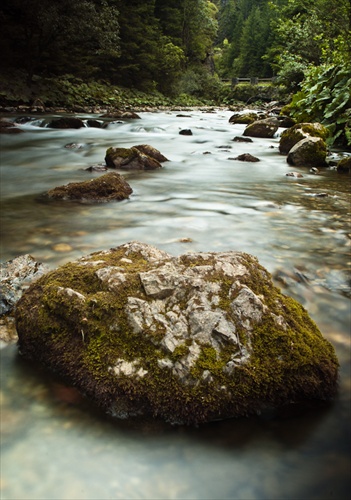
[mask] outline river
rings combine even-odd
[[[273,139],[253,139],[253,143],[232,142],[234,137],[242,135],[245,126],[229,124],[232,111],[219,109],[215,111],[159,112],[142,112],[140,120],[117,121],[106,128],[55,130],[42,126],[53,116],[37,116],[20,126],[26,133],[1,136],[1,260],[5,261],[27,252],[52,268],[86,254],[134,240],[150,243],[174,255],[194,251],[214,251],[237,250],[253,254],[273,275],[277,285],[304,305],[324,335],[335,347],[340,363],[340,385],[337,398],[327,407],[303,409],[293,415],[274,417],[269,415],[211,423],[197,428],[175,427],[156,421],[114,421],[101,414],[55,378],[22,359],[15,345],[1,346],[1,500],[209,499],[266,500],[348,499],[351,489],[350,403],[351,399],[350,292],[350,176],[337,174],[334,169],[322,169],[317,175],[301,168],[302,178],[286,176],[292,169],[278,150],[280,128]],[[103,175],[84,170],[90,165],[103,163],[107,147],[128,147],[148,143],[169,158],[160,170],[122,172],[134,191],[129,200],[99,205],[48,201],[41,194],[54,187]],[[242,153],[251,153],[261,161],[254,163],[233,160]],[[192,129],[193,136],[179,135],[180,129]],[[64,147],[71,143],[80,144],[76,149]],[[80,115],[85,119],[98,117],[91,115]]]

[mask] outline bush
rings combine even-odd
[[[309,121],[319,121],[329,129],[331,136],[329,143],[330,145],[334,144],[351,148],[351,77],[349,69],[346,63],[329,66],[324,65],[312,68],[301,86],[301,91],[294,95],[292,101],[283,111],[286,111],[300,122]]]

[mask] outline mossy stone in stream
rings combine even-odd
[[[294,145],[289,152],[287,157],[287,161],[290,165],[304,167],[326,167],[327,165],[326,159],[327,153],[326,143],[321,138],[317,137],[306,137]]]
[[[338,162],[337,167],[337,172],[340,173],[351,173],[351,156],[348,156],[343,158]]]
[[[51,189],[46,194],[48,198],[59,200],[69,200],[90,203],[102,203],[112,201],[120,201],[128,198],[133,191],[132,189],[123,176],[115,172],[111,172],[100,177],[86,181],[81,182],[71,183]]]
[[[106,165],[110,168],[114,168],[128,170],[152,170],[161,168],[160,162],[156,157],[156,152],[160,154],[160,152],[150,146],[144,145],[128,148],[115,148],[111,147],[107,149],[105,159]],[[143,152],[149,147],[148,153]],[[160,161],[166,161],[166,157],[165,159]],[[142,147],[144,151],[140,149]]]
[[[325,142],[329,135],[329,132],[327,128],[321,124],[317,122],[318,123],[301,123],[297,124],[286,130],[282,132],[279,144],[279,150],[281,154],[285,154],[287,155],[294,145],[298,143],[299,141],[308,137],[319,137]]]
[[[254,414],[268,408],[276,408],[289,403],[310,400],[327,400],[333,397],[337,389],[338,363],[333,347],[322,335],[303,307],[293,299],[285,296],[273,285],[269,273],[250,255],[241,252],[191,253],[175,257],[152,246],[137,242],[131,242],[109,250],[95,253],[67,264],[45,275],[29,288],[17,304],[16,319],[21,354],[27,358],[38,361],[63,377],[107,412],[121,418],[142,415],[160,417],[171,423],[196,424],[217,419]]]

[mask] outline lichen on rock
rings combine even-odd
[[[336,393],[338,364],[333,347],[321,334],[302,306],[294,300],[285,296],[273,285],[270,275],[253,256],[239,252],[224,252],[190,253],[175,257],[152,246],[137,242],[131,242],[106,251],[97,252],[67,264],[45,275],[26,292],[17,305],[16,318],[20,351],[25,357],[39,361],[62,376],[110,414],[123,418],[142,414],[162,418],[171,423],[196,424],[217,419],[253,414],[267,408],[310,399],[329,399]]]

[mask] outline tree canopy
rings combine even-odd
[[[317,96],[320,107],[307,107],[323,115],[323,103],[330,105],[326,113],[330,114],[333,101],[337,112],[345,111],[348,124],[349,91],[344,85],[351,70],[351,5],[349,0],[148,0],[2,0],[0,7],[2,57],[0,62],[3,72],[18,68],[26,72],[29,86],[36,75],[50,77],[69,75],[88,81],[103,81],[118,85],[152,92],[156,90],[168,95],[183,93],[208,96],[217,93],[219,78],[277,76],[279,83],[285,86],[288,92],[301,92],[291,108],[296,113],[306,100],[310,89],[323,89],[317,82],[322,82],[330,86],[330,103],[325,94]]]

